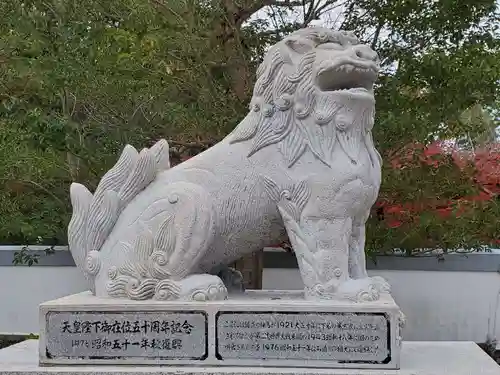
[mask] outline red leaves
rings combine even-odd
[[[408,145],[396,153],[390,155],[390,163],[392,167],[396,169],[418,167],[419,163],[436,167],[440,167],[440,160],[444,160],[443,156],[450,155],[453,161],[458,168],[464,172],[467,165],[472,164],[474,171],[474,179],[480,186],[489,187],[493,193],[500,193],[500,145],[496,144],[479,149],[476,149],[474,153],[466,151],[448,151],[445,144],[441,142],[435,142],[427,146],[417,143]]]
[[[387,226],[392,229],[397,228],[403,225],[403,222],[398,220],[391,220],[387,222]]]
[[[444,207],[442,208],[438,208],[434,211],[442,218],[446,218],[450,217],[453,211],[453,208],[451,207]]]
[[[388,207],[384,210],[385,213],[390,214],[395,214],[393,213],[399,214],[403,212],[404,210],[402,205],[394,205],[390,206],[386,206]]]
[[[431,158],[432,156],[439,155],[443,153],[443,148],[441,144],[436,142],[435,142],[424,148],[423,152],[423,156],[426,158]]]
[[[390,162],[392,167],[398,169],[416,167],[420,164],[425,164],[436,167],[440,166],[440,161],[445,153],[445,145],[439,142],[435,142],[426,146],[420,143],[415,143],[407,145],[397,152],[390,155]]]
[[[445,219],[454,216],[460,216],[473,207],[472,202],[482,202],[490,200],[500,193],[500,148],[499,144],[477,149],[473,152],[450,150],[445,143],[435,142],[427,146],[418,143],[410,144],[398,151],[389,154],[390,166],[394,169],[418,168],[426,165],[437,168],[451,161],[459,170],[462,174],[480,189],[480,193],[472,196],[461,196],[449,201],[437,201],[430,197],[427,201],[415,202],[401,202],[394,198],[380,198],[375,207],[383,211],[383,219],[388,228],[397,228],[405,224],[416,223],[423,212],[432,212],[440,218]]]
[[[500,194],[500,145],[495,145],[485,149],[477,150],[475,154],[474,161],[477,171],[475,178],[478,184],[480,184],[487,191],[493,194]]]

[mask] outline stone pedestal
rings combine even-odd
[[[192,366],[258,366],[279,367],[399,369],[400,355],[399,309],[390,295],[383,295],[379,301],[360,304],[348,302],[303,300],[301,292],[267,291],[248,291],[242,295],[225,301],[203,302],[184,302],[136,301],[98,298],[87,292],[66,297],[42,304],[40,308],[41,327],[39,352],[41,365],[107,364],[120,365],[157,365],[162,364]]]

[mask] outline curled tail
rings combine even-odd
[[[84,271],[86,278],[93,284],[94,277],[99,271],[100,265],[98,254],[103,244],[113,228],[121,212],[130,202],[136,196],[153,181],[159,172],[170,168],[168,142],[161,140],[149,149],[143,149],[139,154],[134,147],[127,145],[124,149],[117,163],[102,178],[94,194],[81,184],[75,183],[71,184],[70,193],[73,212],[68,228],[68,238],[70,250],[77,266]]]

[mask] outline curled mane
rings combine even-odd
[[[302,155],[308,149],[325,164],[332,166],[331,151],[337,142],[337,128],[331,125],[337,112],[350,104],[347,100],[333,100],[331,93],[324,93],[317,89],[314,80],[313,68],[316,58],[316,47],[323,43],[337,43],[342,45],[348,42],[352,45],[359,44],[358,40],[349,32],[335,31],[324,28],[307,28],[291,34],[269,50],[257,71],[257,77],[250,105],[250,111],[244,119],[229,136],[230,143],[252,141],[248,156],[251,156],[260,150],[272,144],[276,144],[290,168]],[[370,120],[374,115],[374,109],[367,108],[357,116],[351,129],[357,128],[361,134],[353,136],[351,143],[364,138],[364,133],[372,129],[358,124],[373,124]],[[349,145],[345,145],[344,150],[353,161],[357,158],[349,150]],[[300,55],[298,62],[291,57],[292,53]]]

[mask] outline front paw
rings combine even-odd
[[[337,294],[339,298],[346,299],[350,300],[354,302],[370,302],[378,300],[380,298],[380,294],[378,288],[373,282],[371,278],[366,278],[362,279],[351,279],[341,284],[337,290]]]

